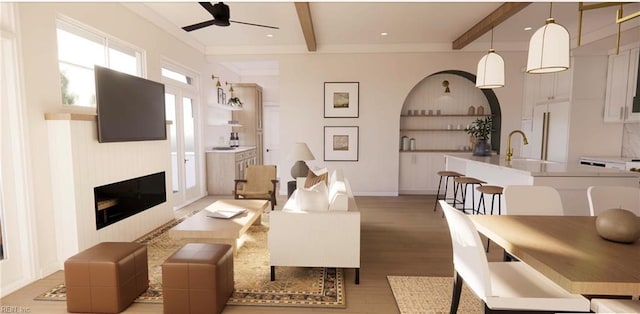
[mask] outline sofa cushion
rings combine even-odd
[[[304,188],[310,188],[320,182],[323,182],[327,187],[328,185],[328,172],[325,172],[319,175],[318,175],[311,170],[308,170],[307,176],[305,181]]]
[[[309,188],[303,188],[298,190],[296,194],[296,201],[298,209],[305,211],[327,211],[329,207],[328,194],[328,190],[326,185],[324,182],[320,182]]]

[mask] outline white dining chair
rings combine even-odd
[[[596,216],[603,211],[612,208],[622,208],[633,212],[637,215],[640,215],[640,188],[623,186],[592,186],[587,189],[587,194],[591,216]]]
[[[636,300],[620,299],[591,299],[591,310],[595,313],[640,313],[640,301]]]
[[[453,294],[450,313],[456,313],[460,299],[463,280],[475,295],[484,302],[485,313],[504,311],[512,313],[522,311],[547,311],[551,313],[558,311],[583,312],[590,312],[589,300],[580,295],[569,293],[546,277],[523,262],[488,262],[480,237],[474,224],[467,215],[455,209],[445,202],[440,200],[440,205],[444,212],[449,228],[453,249],[453,261],[455,274]]]
[[[506,210],[506,215],[564,215],[563,207],[559,192],[555,188],[548,186],[518,185],[511,185],[505,187],[503,192]]]

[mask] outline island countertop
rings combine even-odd
[[[499,155],[495,155],[483,157],[459,153],[461,154],[447,154],[446,157],[451,158],[458,159],[465,162],[474,162],[498,168],[510,170],[534,177],[640,177],[640,174],[629,171],[584,165],[568,163],[545,161],[534,159],[514,158],[510,161],[506,161],[504,156]]]

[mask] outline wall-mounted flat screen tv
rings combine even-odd
[[[164,85],[160,83],[95,65],[96,100],[97,107],[98,141],[102,143],[107,142],[141,141],[148,140],[163,140],[167,139],[166,128],[166,121]]]

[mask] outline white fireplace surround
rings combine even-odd
[[[66,259],[80,251],[104,241],[133,241],[174,218],[172,206],[170,152],[170,140],[124,142],[112,143],[99,143],[97,139],[97,124],[95,115],[73,114],[46,114],[49,139],[49,148],[53,194],[52,210],[54,210],[58,264],[61,269]],[[166,172],[167,201],[135,215],[96,231],[96,223],[93,191],[94,187],[162,171]]]

